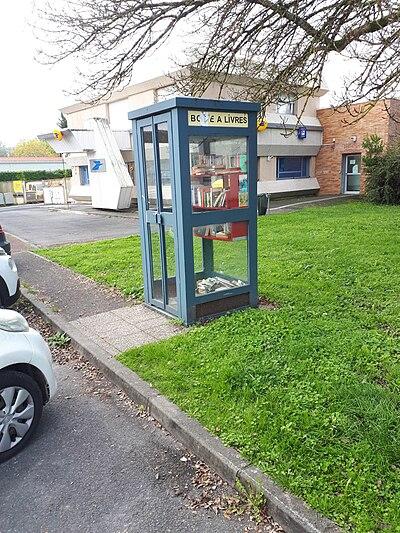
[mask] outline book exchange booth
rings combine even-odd
[[[257,120],[258,104],[246,102],[213,100],[178,97],[128,113],[132,125],[141,233],[145,300],[147,304],[182,320],[187,325],[206,317],[249,306],[258,306],[257,284]]]

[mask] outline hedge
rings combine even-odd
[[[400,205],[400,143],[392,144],[385,148],[382,140],[377,134],[371,134],[364,139],[363,144],[366,153],[363,158],[363,162],[366,176],[365,191],[367,199],[373,203],[382,204],[391,204]]]
[[[65,177],[71,177],[72,173],[71,169],[64,169],[66,170],[58,169],[60,170],[46,171],[47,170],[31,171],[28,170],[24,171],[6,171],[0,172],[0,182],[12,181],[16,180],[29,181],[36,181],[54,179],[61,179]]]

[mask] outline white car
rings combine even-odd
[[[17,270],[14,260],[0,247],[0,308],[8,307],[18,300],[20,293],[20,283]]]
[[[52,364],[52,357],[48,346],[40,334],[35,330],[30,328],[25,318],[15,311],[0,309],[0,463],[4,462],[19,452],[27,443],[38,425],[42,412],[43,407],[55,393],[57,387]]]

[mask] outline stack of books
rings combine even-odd
[[[208,187],[201,185],[192,185],[192,205],[195,206],[205,208],[221,208],[225,207],[226,197],[226,190],[222,189],[216,189],[212,187]]]
[[[199,237],[206,238],[214,238],[224,240],[230,239],[231,235],[231,231],[232,223],[225,223],[223,224],[215,224],[197,227],[193,231],[194,235]]]

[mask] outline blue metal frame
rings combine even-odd
[[[166,305],[161,306],[168,313],[178,315],[187,325],[196,321],[196,305],[242,294],[248,293],[250,306],[258,306],[257,275],[257,116],[259,105],[254,103],[178,97],[130,112],[128,116],[133,122],[134,154],[136,167],[138,172],[137,186],[142,242],[143,268],[145,283],[145,299],[147,303],[160,308],[160,303],[151,299],[151,251],[147,231],[148,224],[155,221],[160,223],[161,241],[163,249],[165,225],[173,227],[175,238],[176,280],[178,302],[178,312]],[[190,173],[189,136],[247,137],[247,166],[249,206],[221,211],[192,212],[191,184],[189,179]],[[195,296],[194,252],[193,247],[193,227],[214,224],[239,221],[248,221],[248,285]],[[161,186],[160,162],[156,145],[155,127],[157,123],[168,121],[169,127],[169,138],[172,176],[172,213],[163,212],[158,204],[157,211],[147,209],[143,143],[141,135],[141,128],[152,124],[155,167],[159,194]],[[188,125],[188,109],[228,112],[248,112],[248,127],[236,127],[192,126]],[[163,283],[165,290],[166,278],[166,270],[164,267]],[[165,247],[162,251],[165,266]]]

